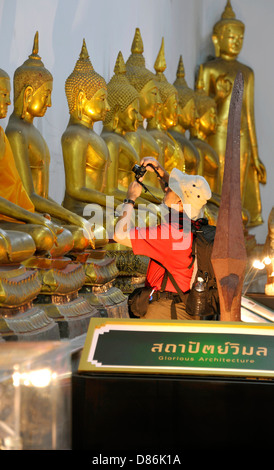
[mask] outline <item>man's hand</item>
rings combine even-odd
[[[142,190],[142,188],[141,184],[138,183],[138,181],[134,181],[129,185],[127,193],[127,198],[135,201],[141,194]],[[142,178],[140,178],[140,181],[142,181]]]
[[[152,167],[149,165],[153,165],[158,171],[159,169],[164,171],[164,170],[156,159],[153,157],[147,156],[149,157],[145,157],[140,161],[140,165],[142,165],[146,167],[147,171],[153,172],[154,171]]]
[[[141,160],[140,164],[145,166],[147,170],[147,171],[154,172],[154,169],[149,165],[153,165],[153,166],[157,171],[160,177],[161,177],[160,182],[162,190],[164,191],[167,184],[168,184],[169,178],[169,173],[162,166],[154,157],[145,157]]]

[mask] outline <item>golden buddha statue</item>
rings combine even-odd
[[[140,163],[140,159],[138,154],[135,149],[126,138],[128,132],[134,134],[137,130],[140,118],[139,109],[139,94],[135,88],[130,84],[126,76],[126,68],[121,51],[118,54],[114,69],[114,74],[107,86],[108,98],[110,109],[104,121],[104,126],[101,135],[108,147],[111,161],[108,171],[108,182],[110,187],[109,194],[113,195],[122,202],[125,198],[129,184],[135,179],[135,175],[132,169],[134,165]],[[148,201],[158,202],[150,193],[143,194],[136,201],[137,208],[140,204],[147,205]],[[145,178],[143,183],[147,184]]]
[[[87,204],[95,204],[105,209],[108,203],[107,196],[112,194],[116,189],[112,185],[112,181],[108,179],[108,170],[111,163],[108,149],[104,139],[93,130],[94,123],[105,119],[106,113],[110,110],[107,98],[107,86],[105,80],[94,70],[87,51],[85,40],[83,40],[81,52],[73,71],[66,80],[65,87],[70,116],[68,125],[62,136],[62,147],[65,171],[66,187],[63,206],[77,214],[82,215]],[[114,198],[114,207],[120,204],[120,200]]]
[[[56,225],[62,225],[62,230],[57,230],[58,252],[52,253],[53,257],[60,256],[72,250],[81,251],[93,244],[89,225],[85,219],[67,210],[50,198],[48,193],[50,156],[48,147],[43,137],[33,123],[34,118],[44,116],[48,107],[51,106],[51,95],[53,78],[49,71],[45,68],[38,53],[38,33],[35,33],[32,55],[14,72],[14,109],[7,126],[6,132],[14,158],[15,164],[33,210],[41,214],[47,214]],[[24,225],[24,230],[28,231],[30,229],[28,225]]]
[[[143,53],[144,49],[140,29],[136,28],[131,48],[131,54],[126,63],[126,75],[131,85],[136,89],[139,94],[139,109],[141,120],[137,129],[135,132],[127,132],[124,137],[135,149],[141,160],[147,156],[152,156],[159,161],[161,165],[164,165],[163,154],[160,146],[153,137],[151,133],[146,130],[147,120],[154,118],[159,105],[161,101],[157,85],[154,74],[146,68]],[[159,181],[154,172],[147,172],[144,179],[145,183],[153,188],[153,194],[161,200],[162,194]]]
[[[13,154],[15,163],[28,197],[37,215],[45,213],[51,219],[56,230],[56,249],[50,252],[52,258],[36,256],[23,262],[26,267],[37,270],[42,283],[41,294],[39,298],[48,315],[58,322],[63,334],[79,334],[85,332],[90,316],[94,314],[94,308],[88,300],[78,295],[87,278],[94,275],[94,268],[87,263],[87,258],[94,247],[93,236],[88,221],[58,204],[48,196],[49,165],[50,157],[47,145],[43,137],[33,124],[34,117],[44,116],[47,109],[51,104],[52,76],[45,68],[38,54],[38,34],[36,33],[34,40],[33,52],[25,63],[14,72],[14,110],[9,120],[6,132]],[[21,230],[29,231],[30,224],[26,223],[20,226]]]
[[[243,44],[245,25],[237,19],[231,5],[230,0],[228,0],[220,20],[214,25],[212,39],[215,49],[216,58],[203,64],[204,89],[206,94],[214,98],[217,104],[217,114],[218,120],[216,133],[209,136],[208,141],[219,155],[220,169],[220,178],[222,182],[223,174],[226,144],[228,115],[233,85],[236,75],[240,70],[244,79],[244,88],[241,125],[241,182],[242,204],[251,217],[247,226],[256,226],[262,223],[260,191],[259,184],[266,184],[266,170],[259,157],[254,116],[254,73],[252,69],[237,60]]]
[[[147,129],[149,131],[161,148],[163,155],[165,169],[169,172],[175,167],[185,172],[185,162],[183,153],[181,147],[169,132],[169,129],[177,124],[178,116],[177,110],[178,104],[178,93],[175,87],[168,82],[163,72],[166,68],[166,64],[164,50],[164,39],[162,39],[161,46],[157,57],[154,66],[156,72],[155,77],[156,83],[160,93],[161,103],[158,107],[155,116],[148,120]]]
[[[209,143],[210,136],[215,134],[217,126],[217,108],[215,100],[205,93],[203,85],[203,71],[201,65],[195,88],[195,103],[197,114],[195,124],[190,130],[191,140],[196,147],[200,154],[200,162],[198,172],[200,174],[208,181],[213,195],[207,205],[208,215],[210,219],[210,212],[216,219],[214,223],[216,226],[218,212],[218,208],[220,204],[221,196],[221,186],[219,166],[219,157],[216,151]],[[249,251],[250,247],[254,240],[248,240],[248,235],[246,231],[246,226],[249,219],[249,215],[246,209],[242,208],[242,215],[246,240],[246,246]]]
[[[137,130],[140,118],[139,109],[139,94],[135,88],[130,84],[126,76],[126,68],[121,50],[118,54],[114,69],[114,74],[107,85],[108,99],[110,105],[110,109],[104,121],[104,126],[101,135],[108,147],[111,160],[111,164],[108,170],[108,179],[111,183],[111,187],[116,188],[111,193],[122,202],[126,197],[127,191],[129,184],[135,180],[135,175],[132,169],[134,165],[140,163],[140,159],[135,149],[126,138],[127,133],[135,134]],[[119,277],[115,281],[115,285],[121,287],[124,292],[128,292],[132,287],[134,282],[143,277],[147,268],[147,263],[143,266],[142,257],[134,255],[131,249],[116,243],[111,243],[108,247],[109,252],[115,256],[120,273]],[[134,213],[132,223],[139,224],[141,219],[142,222],[148,224],[156,223],[157,207],[152,203],[159,202],[152,194],[143,192],[140,197],[136,199],[135,203],[138,209],[138,214]],[[152,213],[155,215],[154,219],[150,218]],[[140,272],[140,266],[144,272]],[[149,187],[146,181],[143,182]]]
[[[41,254],[50,252],[54,254],[54,250],[58,250],[57,245],[57,237],[64,229],[55,225],[46,217],[34,212],[34,207],[23,185],[17,170],[10,144],[5,134],[4,130],[0,126],[0,171],[1,175],[0,194],[0,228],[7,230],[12,230],[13,234],[10,242],[11,246],[18,241],[12,239],[22,237],[22,232],[30,233],[34,241],[37,253]],[[6,118],[7,110],[10,103],[10,80],[9,76],[5,71],[0,69],[0,119]],[[16,237],[16,230],[21,231]]]
[[[212,193],[220,194],[219,169],[219,158],[217,153],[214,149],[208,142],[209,136],[216,132],[217,118],[217,109],[215,100],[206,95],[203,89],[203,84],[201,72],[196,83],[195,103],[197,114],[195,124],[190,130],[191,140],[199,152],[200,156],[200,160],[198,174],[203,175],[208,182],[210,186]]]
[[[178,92],[178,121],[176,125],[169,129],[169,132],[181,146],[185,160],[185,170],[187,174],[198,174],[199,169],[200,157],[199,153],[192,141],[186,136],[186,131],[195,126],[196,115],[195,100],[195,91],[189,88],[185,79],[185,74],[182,56],[181,54],[180,56],[177,70],[176,79],[173,84]]]
[[[105,248],[109,241],[106,228],[112,232],[114,223],[113,209],[122,203],[115,197],[110,197],[114,192],[111,178],[108,180],[108,173],[111,163],[108,148],[103,138],[93,130],[94,123],[104,120],[106,115],[110,108],[107,99],[107,86],[105,80],[94,69],[90,60],[85,41],[83,40],[81,51],[73,71],[66,80],[65,89],[70,116],[67,127],[63,134],[61,139],[65,173],[65,179],[66,185],[63,206],[74,213],[89,218],[93,211],[92,221],[96,227],[94,231],[96,248],[100,248],[96,253],[93,251],[86,262],[89,270],[84,288],[86,296],[98,307],[98,297],[104,304],[109,302],[108,310],[124,311],[124,307],[117,305],[125,302],[125,298],[120,291],[109,284],[118,274],[115,258],[107,257]],[[92,294],[96,284],[97,294]],[[114,312],[109,316],[117,316]],[[108,217],[108,207],[111,211]],[[103,289],[102,293],[97,289]]]
[[[46,253],[51,251],[58,234],[58,229],[46,218],[39,214],[35,214],[33,206],[23,186],[16,168],[9,142],[2,128],[0,126],[0,172],[1,176],[0,193],[0,338],[12,340],[37,340],[56,339],[60,338],[58,326],[53,320],[48,317],[42,308],[34,306],[33,302],[41,292],[42,285],[37,271],[24,266],[24,262],[28,261],[35,253]],[[10,79],[8,74],[0,68],[0,119],[5,119],[10,101]],[[24,228],[27,223],[31,234],[24,233]]]

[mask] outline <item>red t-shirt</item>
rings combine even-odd
[[[154,259],[160,262],[172,274],[182,291],[185,292],[190,289],[190,284],[193,268],[189,268],[192,259],[192,255],[191,257],[193,236],[190,230],[188,235],[184,236],[183,229],[180,229],[178,222],[166,223],[153,227],[135,228],[130,231],[130,236],[132,244],[133,253],[136,255],[143,255],[152,258],[149,263],[146,279],[146,285],[151,287],[156,290],[160,290],[164,275],[164,269],[152,260]],[[165,291],[177,292],[169,278],[166,285]]]

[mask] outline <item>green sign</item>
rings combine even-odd
[[[97,318],[91,320],[84,348],[79,366],[79,371],[108,372],[169,373],[225,375],[258,376],[274,376],[274,327],[270,324],[176,321],[163,322],[159,321],[124,319],[101,319]]]

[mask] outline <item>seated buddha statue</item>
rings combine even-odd
[[[139,111],[141,118],[138,128],[135,132],[126,132],[125,138],[135,149],[141,160],[145,157],[152,156],[162,164],[164,164],[162,151],[160,146],[153,137],[151,133],[146,130],[147,121],[155,116],[158,106],[161,102],[158,88],[156,83],[154,74],[146,68],[143,53],[144,49],[140,29],[136,28],[134,37],[131,48],[131,54],[126,63],[126,75],[131,85],[136,89],[139,94]],[[157,197],[161,199],[161,190],[159,180],[154,172],[147,172],[144,179],[145,183],[153,188],[153,193]]]
[[[209,183],[212,193],[220,194],[219,167],[219,158],[217,153],[214,149],[208,142],[208,137],[212,134],[216,132],[217,116],[216,104],[214,100],[205,94],[203,90],[203,83],[200,74],[196,83],[195,103],[197,114],[195,124],[190,130],[191,140],[199,152],[200,158],[198,173],[204,176],[204,177]]]
[[[126,69],[123,57],[121,52],[119,52],[114,69],[114,74],[107,85],[108,99],[110,105],[110,109],[104,121],[104,126],[101,135],[108,147],[111,163],[108,169],[108,178],[109,194],[113,195],[122,202],[126,197],[127,190],[130,183],[134,181],[135,175],[132,169],[135,164],[140,164],[140,159],[138,154],[135,149],[126,138],[128,132],[134,134],[137,130],[139,122],[139,94],[135,88],[130,84],[126,76]],[[141,197],[137,198],[136,203],[137,208],[140,204],[146,205],[150,202],[159,202],[150,194],[143,191]],[[146,184],[145,177],[143,182]]]
[[[94,122],[103,121],[110,108],[107,99],[107,86],[105,80],[94,69],[89,57],[85,41],[83,40],[81,52],[73,71],[66,80],[65,87],[70,116],[67,127],[62,136],[62,146],[66,186],[63,206],[77,214],[83,214],[84,208],[89,204],[97,205],[104,213],[104,219],[108,205],[108,197],[114,194],[114,209],[122,202],[117,197],[117,186],[109,175],[109,169],[112,163],[107,145],[102,137],[93,130]]]
[[[35,212],[48,215],[56,225],[63,226],[57,235],[58,252],[60,256],[72,250],[79,251],[93,245],[92,236],[89,225],[85,219],[64,208],[48,196],[50,155],[48,147],[43,137],[33,123],[34,118],[44,116],[48,107],[51,106],[51,95],[53,78],[49,71],[45,68],[38,53],[38,33],[36,33],[32,53],[22,66],[18,67],[14,74],[14,109],[9,119],[6,130],[6,134],[13,154],[15,165],[17,169],[25,191]],[[23,228],[28,231],[28,223]]]
[[[164,39],[162,39],[161,46],[157,57],[154,66],[156,72],[155,77],[156,83],[160,93],[161,103],[158,107],[154,117],[148,119],[147,130],[149,131],[161,148],[163,155],[165,169],[169,172],[175,167],[185,172],[185,162],[183,153],[181,148],[177,141],[173,138],[169,132],[170,128],[177,124],[178,116],[177,110],[178,106],[178,93],[175,87],[168,82],[163,72],[166,68],[166,64],[164,50]]]
[[[185,74],[183,62],[181,54],[179,61],[177,70],[176,79],[173,84],[178,92],[178,121],[176,125],[169,129],[169,132],[180,145],[184,154],[185,162],[185,170],[187,174],[198,174],[200,158],[199,152],[198,151],[190,139],[186,136],[186,132],[195,125],[196,114],[195,101],[195,91],[189,88],[185,79]]]
[[[248,226],[256,226],[262,224],[260,189],[260,184],[266,184],[266,170],[259,157],[254,116],[254,73],[251,68],[238,61],[238,57],[242,48],[245,30],[245,26],[236,16],[232,8],[230,0],[228,0],[220,19],[213,27],[212,39],[215,49],[215,58],[204,63],[203,70],[204,89],[206,94],[214,98],[217,104],[217,114],[218,120],[216,132],[210,136],[208,140],[219,156],[221,182],[223,176],[226,144],[228,115],[234,81],[238,72],[242,73],[244,80],[244,86],[242,106],[241,129],[241,150],[240,148],[242,206],[247,210],[250,216]]]
[[[10,144],[5,134],[4,130],[0,126],[0,171],[1,175],[0,192],[0,227],[6,231],[9,231],[10,246],[17,245],[17,240],[13,241],[14,238],[22,237],[22,232],[26,233],[25,238],[28,238],[27,232],[31,236],[35,244],[35,250],[38,255],[48,253],[54,256],[58,255],[59,247],[59,241],[62,236],[63,228],[53,224],[46,215],[36,213],[33,205],[23,185],[16,167]],[[0,119],[6,118],[7,110],[10,103],[10,80],[9,76],[5,71],[0,69]],[[68,247],[72,247],[71,241]],[[16,236],[17,230],[19,232]]]

